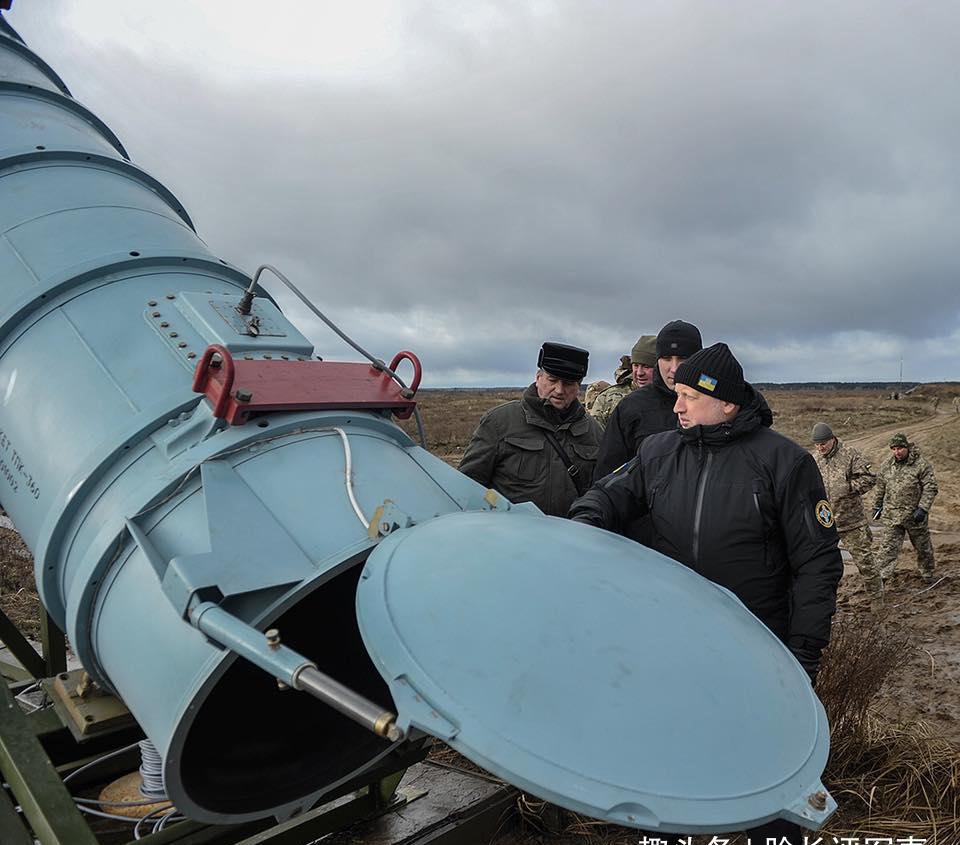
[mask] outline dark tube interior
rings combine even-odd
[[[185,792],[200,806],[219,814],[246,814],[276,808],[335,782],[371,761],[390,744],[306,693],[290,690],[280,691],[274,679],[242,658],[233,663],[203,703],[185,741],[180,770]],[[355,610],[355,596],[362,562],[315,589],[275,621],[284,643],[314,661],[320,670],[387,709],[395,709],[389,690],[372,663],[361,640]]]

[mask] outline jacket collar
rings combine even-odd
[[[589,422],[582,404],[576,399],[567,411],[562,414],[547,401],[540,398],[537,391],[536,383],[532,383],[524,392],[521,402],[521,406],[527,423],[541,428],[558,429],[569,428],[572,434],[579,435],[586,431],[589,426]]]
[[[830,450],[830,451],[822,456],[824,460],[828,460],[832,458],[837,455],[840,451],[841,447],[841,441],[835,437],[835,441],[834,445]]]
[[[689,444],[699,443],[710,445],[724,445],[746,436],[763,427],[770,427],[773,420],[772,413],[764,397],[751,385],[747,383],[745,400],[738,413],[731,421],[708,426],[701,425],[679,430],[683,440]]]

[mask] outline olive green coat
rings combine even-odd
[[[513,503],[532,502],[546,514],[565,517],[579,493],[559,455],[544,435],[544,431],[552,431],[574,465],[578,467],[584,491],[590,486],[602,431],[577,400],[563,419],[549,403],[538,397],[535,384],[525,391],[523,398],[494,408],[482,417],[460,464],[460,470],[483,486],[494,489]]]

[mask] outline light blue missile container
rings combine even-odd
[[[251,336],[236,309],[250,278],[207,249],[177,198],[131,162],[119,141],[0,18],[0,500],[33,551],[40,597],[93,677],[122,698],[163,757],[164,784],[179,809],[196,820],[227,822],[297,813],[392,750],[391,741],[300,690],[298,672],[313,665],[365,700],[395,714],[406,742],[432,733],[522,788],[574,810],[635,827],[689,832],[737,829],[779,816],[818,826],[836,807],[819,780],[828,752],[828,728],[822,707],[792,656],[733,596],[681,566],[616,535],[545,516],[486,491],[416,445],[383,411],[321,408],[259,413],[230,426],[192,385],[195,367],[209,345],[221,346],[237,361],[317,363],[312,346],[261,290],[250,311],[263,331]],[[262,636],[268,628],[280,631],[281,645]]]

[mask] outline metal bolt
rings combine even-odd
[[[278,649],[281,641],[279,630],[275,628],[267,629],[264,635],[268,645],[272,649]]]
[[[285,355],[281,355],[281,358],[284,360],[289,360],[289,356]]]
[[[235,392],[235,397],[238,401],[243,402],[247,402],[251,401],[252,397],[252,393],[249,389],[239,388]]]
[[[161,328],[165,328],[169,327],[169,322],[165,321],[163,321],[159,324]]]
[[[827,794],[824,790],[820,790],[808,797],[808,802],[815,810],[822,811],[826,809]]]
[[[391,528],[390,523],[385,521],[381,523],[380,528],[381,533],[386,534],[390,532]]]
[[[181,341],[177,344],[178,346],[178,348],[184,348],[188,345],[186,344],[188,343]]]
[[[253,356],[249,354],[245,354],[244,356],[244,360],[253,360]]]
[[[175,295],[171,294],[167,294],[166,297],[166,299],[170,300],[174,300],[176,298]]]
[[[157,301],[155,300],[149,300],[147,304],[149,305],[147,306],[153,307],[157,305]]]
[[[264,354],[264,359],[272,359],[272,355],[270,354]]]
[[[151,316],[155,318],[159,318],[161,316],[161,312],[157,311],[153,311],[155,312],[152,312]]]
[[[194,352],[189,352],[187,355],[188,358],[192,359],[196,357],[196,353]]]
[[[177,332],[173,331],[175,332],[170,332],[169,335],[171,338],[175,338],[179,336]]]

